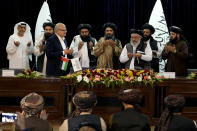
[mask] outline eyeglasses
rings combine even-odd
[[[57,30],[64,31],[68,31],[65,29],[59,29]]]

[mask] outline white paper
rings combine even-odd
[[[71,59],[72,66],[75,73],[76,72],[82,70],[82,69],[81,65],[79,61],[79,58],[75,58]]]
[[[14,74],[14,70],[2,70],[2,76],[5,77],[10,76],[8,77],[12,76],[16,76]]]
[[[175,72],[163,72],[164,78],[175,78]]]

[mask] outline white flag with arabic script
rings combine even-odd
[[[152,11],[149,21],[149,25],[150,23],[155,29],[155,33],[152,35],[155,40],[157,40],[158,44],[159,53],[161,54],[162,51],[165,46],[165,45],[169,40],[169,33],[165,17],[163,10],[161,1],[159,0],[157,0]],[[165,66],[165,61],[160,59],[159,68],[160,72],[164,72]]]

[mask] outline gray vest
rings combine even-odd
[[[145,61],[140,59],[136,59],[135,57],[134,63],[134,67],[136,70],[149,69],[150,69],[150,62]],[[128,52],[132,53],[136,53],[137,51],[140,51],[145,52],[145,48],[147,47],[147,44],[142,41],[140,41],[140,43],[137,48],[136,51],[136,52],[133,52],[133,47],[130,43],[126,44],[126,48]],[[132,59],[129,59],[125,64],[125,68],[128,69],[130,68],[130,64]]]

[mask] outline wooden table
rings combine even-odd
[[[29,93],[34,92],[35,92],[43,96],[45,100],[45,107],[44,107],[50,115],[49,114],[49,119],[63,119],[66,111],[65,104],[66,104],[65,99],[66,101],[65,94],[65,89],[64,84],[62,80],[58,78],[53,78],[33,79],[29,79],[6,77],[0,77],[0,111],[8,112],[12,112],[21,111],[20,106],[20,102],[23,97]]]
[[[0,77],[0,110],[8,112],[14,112],[20,109],[20,100],[26,95],[31,92],[36,92],[42,95],[45,99],[45,103],[47,111],[50,114],[49,117],[50,120],[59,120],[64,118],[67,114],[71,112],[74,108],[72,104],[72,98],[76,92],[84,90],[90,90],[94,91],[98,98],[98,103],[94,110],[94,113],[103,117],[107,122],[110,115],[121,110],[121,103],[118,99],[117,94],[121,88],[119,87],[113,88],[115,89],[105,87],[91,88],[81,86],[75,87],[71,81],[58,78],[27,79]],[[186,100],[186,104],[182,114],[187,117],[192,119],[197,120],[197,80],[190,80],[181,78],[179,79],[172,79],[164,80],[162,83],[156,84],[153,88],[144,86],[136,87],[127,87],[130,88],[138,88],[142,90],[144,97],[142,105],[143,111],[146,115],[148,115],[153,124],[158,122],[158,120],[164,108],[164,99],[167,95],[172,94],[179,94],[184,96]]]

